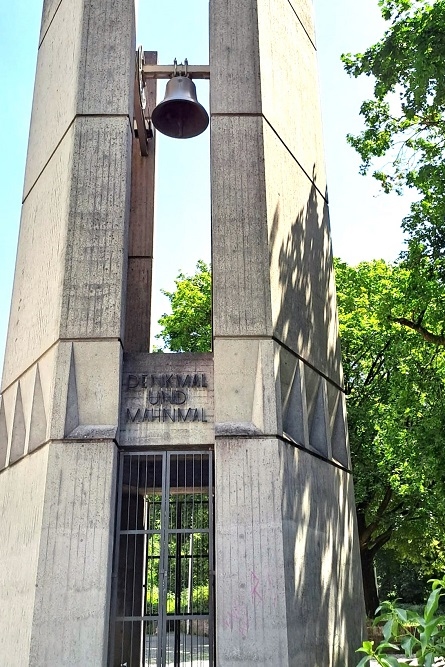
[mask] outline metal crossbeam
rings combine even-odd
[[[173,76],[175,65],[156,65],[142,64],[142,72],[145,79],[168,79]],[[210,79],[210,65],[187,65],[187,74],[193,79]],[[177,65],[177,72],[185,72],[185,65],[181,63]]]

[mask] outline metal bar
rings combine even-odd
[[[121,535],[160,535],[160,531],[158,530],[150,530],[138,529],[134,529],[132,530],[127,530],[121,531]]]
[[[110,643],[109,648],[110,660],[110,664],[114,664],[117,607],[118,603],[118,577],[119,557],[120,535],[121,517],[122,495],[122,487],[124,460],[124,456],[119,453],[118,462],[117,489],[117,501],[115,522],[114,529],[114,553],[113,558],[112,587],[110,625]]]
[[[209,472],[209,492],[208,499],[209,529],[210,533],[209,540],[209,626],[209,667],[214,666],[215,656],[215,612],[216,604],[215,600],[216,592],[215,562],[214,545],[215,534],[214,529],[214,500],[213,483],[214,465],[213,452],[209,452],[208,458]]]
[[[204,528],[194,528],[190,529],[180,529],[176,530],[174,529],[170,529],[167,531],[169,534],[173,534],[173,535],[177,533],[179,534],[183,534],[202,533],[210,533],[210,529]]]
[[[172,77],[174,72],[174,65],[156,65],[144,64],[142,67],[142,72],[145,79],[168,79]],[[193,79],[210,79],[210,65],[187,65],[187,74]],[[185,66],[182,64],[178,64],[177,71],[181,72],[185,72]]]
[[[142,105],[140,85],[137,65],[135,68],[134,91],[134,115],[136,122],[137,130],[141,153],[144,157],[148,156],[148,134],[145,122],[144,111]]]
[[[192,620],[196,625],[197,634],[203,634],[206,620],[209,628],[209,667],[214,666],[214,556],[213,533],[214,528],[213,505],[213,452],[206,450],[178,452],[127,452],[120,457],[118,506],[119,510],[116,531],[122,543],[116,540],[115,573],[119,571],[119,561],[123,570],[123,599],[130,603],[120,611],[116,603],[118,596],[114,592],[113,624],[115,633],[121,625],[126,638],[116,644],[116,653],[129,652],[129,663],[142,660],[145,664],[146,647],[153,659],[151,638],[147,641],[147,631],[152,634],[157,623],[157,652],[156,661],[157,667],[166,667],[170,653],[176,666],[185,663],[185,651],[190,649],[191,665],[204,661],[204,650],[191,633],[188,644],[182,639],[181,628],[183,621],[192,633]],[[181,614],[182,571],[181,562],[189,568],[188,587],[192,597],[195,567],[197,574],[197,584],[209,584],[209,613],[195,613],[203,610],[201,603],[195,609],[193,597],[189,609]],[[146,572],[154,567],[158,569],[159,601],[157,614],[153,614],[154,608],[146,606],[148,581]],[[147,553],[149,541],[154,535],[160,535],[160,555]],[[174,614],[167,614],[167,591],[171,582],[175,595]],[[174,536],[176,547],[170,557],[175,562],[176,572],[170,571],[168,543]],[[140,539],[145,541],[145,554],[142,564],[136,556]],[[182,553],[182,544],[193,537],[193,547],[189,553]],[[151,522],[159,519],[161,523],[156,530]],[[195,550],[195,535],[202,537]],[[127,569],[132,560],[133,578]],[[172,625],[173,636],[168,635],[167,629]],[[130,541],[134,541],[133,552],[129,551]],[[180,488],[184,490],[182,494],[174,494]],[[150,587],[155,582],[150,574]],[[158,471],[158,461],[163,463]],[[150,511],[150,500],[154,509]],[[113,642],[109,650],[113,653]],[[157,479],[160,471],[162,479]],[[144,512],[139,511],[142,504]]]
[[[160,617],[159,621],[160,633],[160,640],[158,644],[158,667],[165,667],[166,663],[167,643],[167,594],[168,572],[168,541],[166,530],[168,528],[169,514],[170,473],[170,456],[168,452],[163,452],[162,457],[162,480],[161,513],[161,534],[159,588],[159,611]]]
[[[196,621],[205,621],[209,618],[209,614],[169,614],[168,617],[169,621],[183,621],[189,619]],[[116,621],[155,621],[160,616],[116,616]]]
[[[182,539],[180,534],[176,534],[175,567],[175,613],[176,615],[180,614],[181,608],[181,574],[181,557]],[[174,622],[174,665],[179,667],[180,661],[180,622]],[[182,529],[182,509],[183,503],[180,501],[177,506],[176,517],[176,525],[178,529]]]

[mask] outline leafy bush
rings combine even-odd
[[[366,653],[356,667],[362,667],[374,660],[382,667],[397,667],[402,663],[393,655],[388,654],[388,649],[392,652],[403,652],[406,657],[418,660],[410,663],[425,667],[432,667],[435,659],[445,656],[445,615],[437,615],[440,600],[445,594],[445,577],[441,580],[435,579],[431,580],[432,590],[427,601],[422,614],[414,610],[404,609],[391,602],[386,601],[377,610],[378,615],[375,619],[374,624],[384,623],[383,630],[383,640],[374,648],[374,641],[364,641],[358,652]]]
[[[193,613],[200,613],[204,614],[209,612],[209,588],[208,584],[205,584],[196,586],[192,589],[192,595]],[[185,610],[187,609],[188,601],[188,590],[184,589],[181,593],[181,607]]]

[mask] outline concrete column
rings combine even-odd
[[[210,7],[212,218],[214,301],[214,338],[216,510],[217,667],[260,665],[340,667],[355,665],[355,649],[361,644],[363,602],[341,370],[318,91],[315,41],[310,0],[251,0],[241,3],[230,0],[212,0]]]
[[[115,498],[116,442],[118,435],[120,380],[127,268],[133,116],[133,92],[135,59],[134,0],[44,0],[25,180],[20,234],[3,375],[0,411],[0,481],[2,509],[0,531],[5,538],[0,549],[0,571],[8,583],[0,592],[2,607],[9,610],[0,619],[0,664],[45,666],[106,665]],[[27,564],[16,567],[25,548]],[[10,619],[10,601],[13,596],[14,612]]]

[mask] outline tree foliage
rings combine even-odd
[[[416,309],[420,286],[415,283],[413,292],[411,282],[417,280],[406,265],[389,265],[382,261],[364,262],[353,268],[337,260],[336,265],[339,317],[351,449],[356,494],[357,514],[367,610],[371,616],[378,603],[373,574],[374,559],[379,550],[390,541],[401,559],[405,558],[427,568],[443,567],[445,540],[445,493],[444,440],[445,414],[443,407],[445,395],[445,352],[442,346],[432,345],[410,328],[400,326],[397,315],[407,308]]]
[[[162,290],[163,294],[167,296],[170,301],[172,312],[161,316],[159,323],[163,328],[161,333],[156,336],[164,341],[164,349],[176,352],[206,352],[211,350],[211,273],[210,268],[204,261],[198,260],[195,275],[188,276],[180,272],[175,281],[176,289],[172,292]]]
[[[403,325],[400,320],[407,311],[415,321],[434,329],[439,319],[445,296],[443,290],[436,280],[402,263],[391,265],[382,261],[364,262],[354,268],[337,259],[335,263],[340,328],[351,450],[356,493],[358,526],[368,613],[372,615],[378,604],[374,575],[375,556],[390,548],[392,561],[411,563],[411,568],[428,576],[443,571],[445,564],[445,477],[444,454],[445,413],[443,409],[445,395],[445,348],[441,345],[434,345],[418,330]],[[173,310],[171,315],[164,315],[160,323],[164,325],[163,339],[179,341],[175,346],[184,350],[205,349],[210,341],[210,317],[211,301],[209,268],[200,262],[195,276],[185,278],[181,273],[177,280],[177,291],[169,295]],[[200,339],[196,336],[201,330],[205,333]]]
[[[445,0],[378,0],[382,14],[389,26],[381,40],[361,53],[342,56],[346,71],[353,76],[367,75],[374,78],[374,98],[363,102],[361,110],[365,125],[364,131],[356,136],[348,135],[348,141],[362,157],[361,173],[367,173],[372,165],[374,169],[373,174],[387,192],[394,190],[400,193],[405,186],[415,189],[420,197],[412,204],[410,213],[402,223],[409,240],[409,254],[414,253],[411,263],[414,268],[420,252],[432,261],[432,270],[443,280],[445,276],[445,85],[444,70],[445,48]]]

